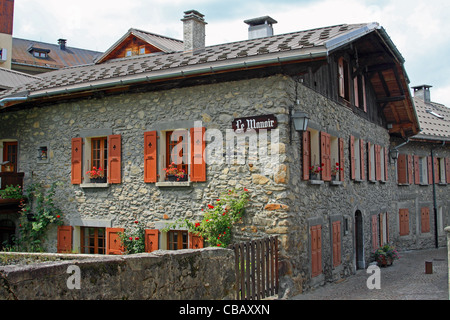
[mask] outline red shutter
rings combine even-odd
[[[422,233],[426,233],[430,232],[430,214],[429,216],[430,211],[429,208],[425,207],[426,208],[421,208],[421,231]]]
[[[121,255],[123,251],[123,248],[120,237],[120,233],[121,233],[125,232],[123,228],[107,228],[106,231],[106,251],[107,255]]]
[[[432,161],[431,156],[428,156],[427,159],[428,176],[428,184],[432,184],[433,183],[432,168]]]
[[[190,167],[191,171],[190,174],[190,181],[195,182],[206,182],[206,162],[204,158],[204,152],[206,147],[206,143],[204,138],[204,134],[206,130],[203,126],[203,128],[191,128],[191,163]]]
[[[401,209],[399,210],[400,220],[400,236],[409,235],[409,210],[407,209]]]
[[[145,230],[145,252],[146,252],[150,253],[159,249],[159,230],[155,229],[149,229]]]
[[[359,108],[359,99],[358,84],[358,80],[359,76],[355,76],[354,81],[353,79],[354,95],[354,103],[357,108]]]
[[[368,177],[369,181],[374,179],[374,177],[372,177],[372,167],[373,163],[372,165],[371,149],[371,144],[369,141],[367,144],[367,154],[368,172]]]
[[[439,159],[435,157],[434,158],[434,165],[435,183],[439,183],[440,181],[439,163]]]
[[[414,180],[416,185],[419,185],[420,183],[420,169],[419,160],[419,156],[414,156]]]
[[[192,249],[200,249],[204,248],[204,242],[203,237],[196,235],[192,233],[189,233],[189,248]]]
[[[364,142],[361,138],[360,141],[360,160],[361,176],[361,180],[365,180],[365,166],[364,149]]]
[[[341,263],[341,222],[337,221],[332,224],[333,240],[333,266],[336,267],[340,265]]]
[[[112,184],[121,184],[121,135],[112,135],[108,137],[108,165],[109,163],[108,172],[108,182]]]
[[[69,226],[58,226],[57,237],[57,252],[60,253],[70,253],[72,250],[72,241],[73,227]]]
[[[318,276],[318,275],[322,273],[322,263],[321,240],[321,226],[319,225],[311,227],[311,257],[312,265],[311,263],[312,271],[312,277]]]
[[[144,135],[144,179],[145,183],[156,183],[158,178],[157,169],[157,131],[153,131],[151,132],[145,132]]]
[[[379,247],[378,234],[378,217],[377,215],[373,215],[372,218],[372,243],[373,249],[377,249]]]
[[[413,184],[414,183],[413,170],[413,159],[412,155],[408,155],[407,162],[408,160],[407,166],[408,182],[409,184]]]
[[[445,161],[446,171],[445,169],[446,173],[446,182],[449,183],[450,183],[450,158],[446,158]]]
[[[378,181],[382,180],[381,179],[381,146],[377,145],[375,145],[375,175],[376,175],[375,179]]]
[[[344,169],[345,167],[344,148],[344,139],[340,138],[339,139],[339,158],[340,168]],[[345,177],[345,170],[341,170],[340,175],[340,181],[344,181]]]
[[[406,184],[407,182],[407,156],[404,154],[399,154],[397,161],[398,182],[400,184]]]
[[[81,138],[76,138],[72,139],[72,152],[71,167],[72,165],[71,172],[71,183],[74,184],[81,184],[82,182],[82,159],[83,155],[82,151],[83,147],[83,139]]]
[[[302,159],[303,165],[303,180],[307,181],[308,179],[309,181],[309,174],[310,170],[309,169],[311,165],[310,162],[310,133],[309,131],[305,131],[304,133],[303,131],[303,155]]]
[[[326,133],[322,132],[320,133],[321,141],[321,164],[324,164],[322,174],[322,180],[327,181],[331,181],[331,150],[330,135]]]
[[[366,76],[362,75],[362,81],[363,97],[363,101],[364,111],[367,112],[367,105],[366,90],[365,81],[365,77]]]
[[[354,136],[350,136],[350,156],[351,166],[350,164],[351,172],[351,179],[354,180],[356,176],[355,165],[355,150],[354,148],[355,140]]]
[[[390,213],[386,212],[386,242],[390,242],[389,229],[389,214]]]

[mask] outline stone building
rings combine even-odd
[[[24,184],[60,182],[56,197],[63,212],[66,227],[51,231],[46,246],[55,253],[60,247],[80,253],[117,253],[117,232],[132,226],[136,219],[145,223],[151,249],[172,249],[174,234],[160,231],[179,218],[201,219],[203,209],[227,189],[245,187],[251,192],[251,201],[242,225],[235,229],[235,241],[277,235],[280,240],[280,283],[282,295],[289,296],[321,284],[348,276],[369,263],[371,250],[390,240],[404,248],[432,247],[429,235],[419,235],[417,209],[431,202],[430,186],[404,186],[398,183],[398,162],[390,151],[420,133],[419,120],[409,88],[402,57],[383,28],[376,23],[333,26],[272,36],[274,19],[266,17],[249,20],[249,40],[205,47],[205,18],[198,11],[185,12],[183,20],[185,40],[181,41],[132,29],[94,63],[39,75],[42,79],[2,92],[0,98],[0,157],[8,160],[11,173],[24,173]],[[180,164],[189,174],[187,181],[166,181],[164,169],[171,161],[175,142],[184,147]],[[448,180],[438,186],[437,194],[442,224],[448,223],[449,203],[445,196]],[[91,183],[87,172],[94,166],[102,166],[107,172],[107,179],[101,183]],[[448,179],[448,148],[439,149],[440,169]],[[178,230],[181,247],[194,247],[194,239],[184,230]],[[17,224],[18,215],[0,208],[0,217],[12,225]],[[294,124],[301,113],[309,115],[308,130],[299,130]],[[405,234],[404,218],[400,219],[400,209],[409,209],[409,233]],[[322,168],[317,176],[310,169],[316,165]],[[407,147],[429,143],[417,141]],[[91,245],[87,244],[89,239],[97,240]],[[335,163],[341,170],[335,174]]]

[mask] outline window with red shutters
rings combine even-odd
[[[311,236],[311,267],[312,277],[316,277],[322,273],[322,242],[321,238],[322,234],[322,229],[321,225],[316,225],[318,226],[313,226],[310,228]]]
[[[191,128],[191,160],[190,181],[197,182],[206,182],[206,161],[204,157],[204,153],[206,146],[205,137],[205,133],[206,129],[204,127],[200,128]]]
[[[121,184],[121,135],[112,135],[108,137],[108,161],[109,165],[108,178],[108,182],[112,184]]]
[[[157,151],[158,145],[157,140],[158,136],[157,135],[157,131],[152,131],[144,133],[144,181],[147,183],[156,183],[158,179],[158,172],[157,167],[158,163],[157,158]]]
[[[408,182],[407,159],[407,155],[405,154],[400,154],[398,155],[397,164],[398,184],[407,184]]]
[[[81,138],[76,138],[72,139],[72,148],[71,171],[71,183],[74,184],[81,184],[83,175],[82,173],[83,167],[82,169],[83,153],[83,139]]]

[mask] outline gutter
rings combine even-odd
[[[0,107],[3,108],[4,108],[7,103],[14,102],[20,103],[21,102],[28,100],[28,97],[26,96],[24,97],[10,97],[4,98],[0,100]]]

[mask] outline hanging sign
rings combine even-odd
[[[244,118],[240,118],[236,119],[232,122],[232,128],[237,132],[244,132],[248,130],[248,129],[252,129],[256,131],[263,129],[269,130],[277,128],[278,124],[277,119],[275,115],[263,115],[261,116],[256,116]]]

